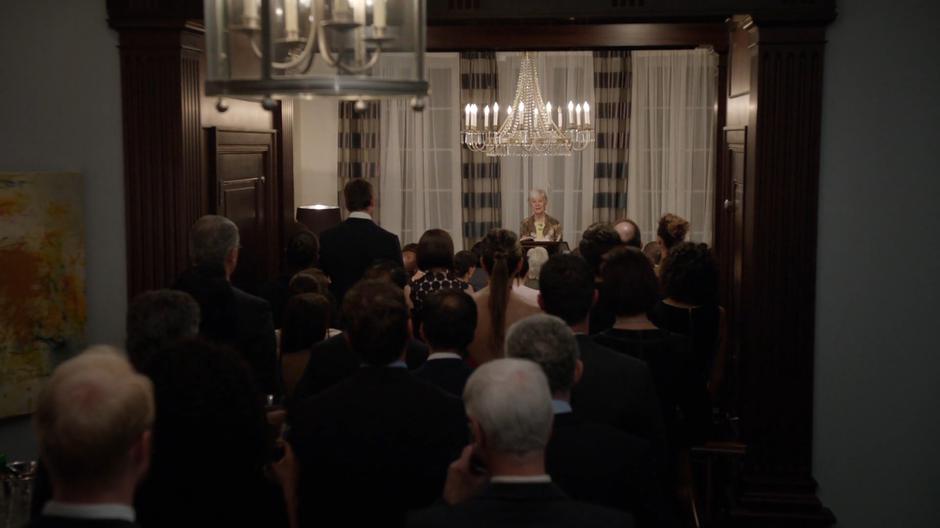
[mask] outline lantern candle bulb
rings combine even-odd
[[[374,0],[373,13],[373,26],[377,28],[385,28],[387,24],[386,0]]]

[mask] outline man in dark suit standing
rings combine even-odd
[[[506,341],[507,356],[536,362],[545,373],[551,390],[554,415],[554,428],[546,453],[546,464],[548,472],[561,489],[575,499],[634,513],[638,526],[665,528],[672,525],[662,490],[657,480],[655,459],[649,441],[607,425],[585,421],[571,405],[571,391],[580,379],[583,367],[578,357],[578,345],[572,332],[562,319],[551,315],[539,314],[517,322],[508,331]]]
[[[545,376],[539,366],[529,360],[511,359],[497,359],[480,366],[469,379],[464,394],[464,402],[472,429],[474,441],[450,467],[443,495],[444,503],[411,515],[408,526],[416,528],[433,527],[550,527],[592,528],[597,527],[631,527],[633,523],[629,515],[612,509],[577,502],[571,499],[554,484],[545,467],[545,450],[552,429],[553,415],[550,390]]]
[[[440,290],[432,293],[424,301],[424,314],[421,335],[429,345],[431,353],[424,364],[415,372],[415,376],[439,387],[457,397],[461,397],[467,380],[472,372],[465,360],[466,350],[473,339],[477,321],[477,309],[472,297],[463,291],[455,290]]]
[[[97,346],[60,365],[42,390],[33,419],[42,463],[48,471],[52,483],[53,497],[43,507],[42,514],[31,521],[29,528],[132,528],[137,526],[133,505],[135,489],[149,468],[151,445],[151,431],[155,410],[152,384],[147,378],[137,373],[119,351]]]
[[[371,183],[361,178],[354,178],[346,184],[343,191],[346,208],[350,211],[348,218],[340,224],[321,233],[320,238],[320,266],[331,278],[331,290],[337,302],[341,305],[346,291],[362,278],[366,270],[375,263],[382,260],[390,260],[403,267],[401,247],[398,237],[378,226],[372,218],[375,202],[374,192]]]
[[[572,391],[572,403],[582,417],[590,421],[607,424],[649,440],[657,451],[665,449],[665,430],[657,395],[649,369],[644,362],[598,345],[588,334],[588,322],[589,314],[598,297],[591,268],[586,261],[573,255],[555,255],[541,269],[539,303],[544,312],[559,317],[568,324],[575,335],[583,368],[582,378]]]
[[[232,285],[230,279],[237,266],[240,240],[237,226],[226,217],[214,215],[206,215],[197,220],[190,231],[190,256],[193,266],[182,274],[173,287],[188,293],[199,303],[201,315],[200,335],[218,344],[233,347],[250,366],[259,389],[265,394],[277,394],[276,361],[276,342],[271,307],[267,301],[249,294]]]
[[[409,335],[408,311],[402,290],[386,281],[364,280],[355,285],[345,296],[343,307],[347,325],[345,335],[352,348],[364,363],[352,376],[314,397],[298,403],[291,411],[289,440],[300,466],[298,497],[300,526],[319,526],[340,519],[349,526],[401,526],[408,510],[428,506],[441,494],[449,463],[458,456],[468,437],[465,414],[461,402],[433,386],[414,378],[405,366],[404,351]]]

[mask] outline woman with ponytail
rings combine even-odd
[[[469,348],[470,363],[477,365],[504,356],[504,341],[506,329],[518,320],[541,312],[539,307],[513,291],[513,280],[521,268],[523,255],[517,236],[513,232],[503,229],[492,229],[481,242],[482,250],[481,265],[489,275],[489,285],[474,294],[478,312],[478,322],[474,339]]]

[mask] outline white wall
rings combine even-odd
[[[294,130],[294,159],[295,204],[299,206],[315,204],[337,205],[337,166],[338,158],[337,139],[338,133],[338,104],[336,99],[326,98],[315,98],[310,100],[295,99]]]
[[[826,57],[821,178],[816,353],[814,470],[823,502],[833,510],[843,527],[940,527],[940,337],[937,333],[940,320],[940,236],[940,99],[940,30],[940,5],[934,0],[840,0],[838,20],[829,28]]]
[[[124,315],[126,307],[126,280],[119,60],[116,34],[107,27],[105,1],[8,0],[3,2],[3,13],[0,21],[0,171],[80,171],[84,178],[85,235],[87,265],[86,284],[88,307],[87,337],[89,342],[121,344],[124,338]],[[31,456],[34,448],[24,420],[0,421],[0,450],[15,456]]]

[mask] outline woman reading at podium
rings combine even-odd
[[[519,235],[521,240],[550,241],[556,242],[562,240],[563,234],[561,223],[546,213],[547,203],[547,195],[545,191],[541,189],[535,189],[530,192],[529,201],[533,214],[522,221]]]

